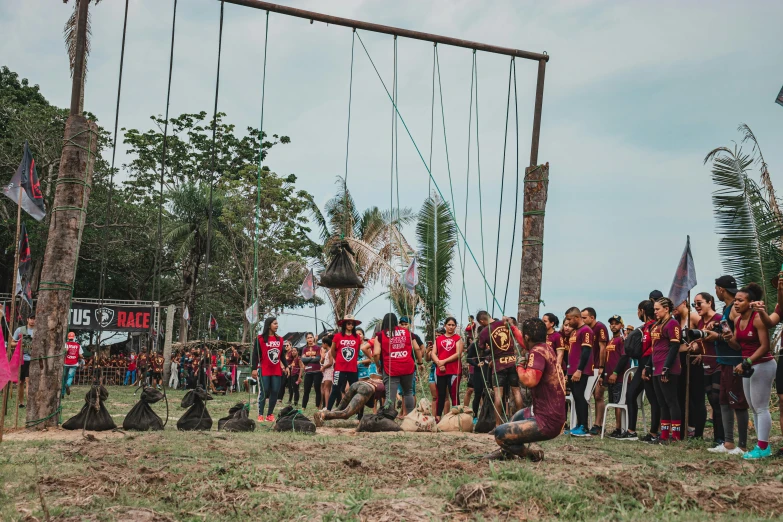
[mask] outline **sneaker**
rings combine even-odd
[[[720,444],[712,448],[708,448],[708,450],[707,451],[712,453],[721,454],[729,453],[730,450],[727,449],[724,444]]]
[[[66,385],[66,393],[69,397],[71,393],[70,386]]]
[[[583,427],[585,426],[579,426],[573,430],[569,431],[571,436],[580,437],[589,437],[591,436],[589,432]]]
[[[265,422],[266,419],[265,418],[263,415],[259,415],[258,418],[258,422]]]
[[[617,440],[626,441],[634,441],[638,440],[638,437],[636,433],[633,433],[628,431],[624,431],[617,437],[616,438]]]
[[[658,437],[650,433],[649,433],[644,436],[645,437],[638,438],[636,439],[642,442],[651,443],[657,441]]]
[[[729,455],[738,456],[742,456],[746,453],[741,449],[742,448],[736,447],[735,448],[731,450],[727,450],[727,454]]]
[[[624,432],[620,429],[618,428],[608,435],[609,438],[617,439],[621,437],[623,433]]]
[[[601,427],[596,425],[595,425],[589,430],[589,434],[595,436],[596,436],[600,435],[601,431]]]
[[[275,417],[273,414],[269,414],[268,416],[267,414],[266,421],[269,422],[275,422]]]
[[[472,421],[473,425],[476,425],[478,420],[477,417],[474,417]]]
[[[743,455],[743,459],[751,460],[755,460],[770,457],[771,455],[771,447],[768,446],[766,449],[762,449],[757,445],[754,449],[748,452]]]

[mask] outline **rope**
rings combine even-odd
[[[462,290],[460,314],[461,319],[463,315],[463,306],[467,301],[467,294],[465,282],[465,257],[467,254],[467,223],[469,204],[469,198],[470,192],[469,188],[470,170],[470,162],[472,117],[473,103],[473,84],[475,77],[475,68],[476,64],[475,57],[475,49],[472,61],[469,111],[467,152],[467,167],[465,189],[466,190],[464,228],[465,232],[463,236],[463,258],[460,263],[461,267]]]
[[[432,328],[432,335],[433,347],[436,338],[437,322],[436,323],[437,284],[437,241],[433,244],[435,252],[433,256],[435,272],[432,282],[427,281],[427,287],[433,289],[435,295],[430,295],[432,306],[432,314],[430,320]],[[432,86],[431,103],[430,147],[429,156],[429,169],[432,170],[433,143],[434,139],[434,112],[435,90],[435,77],[436,57],[437,43],[433,43],[433,50]],[[437,213],[432,196],[431,179],[428,178],[428,189],[427,196],[432,203],[433,209],[433,216],[437,219]],[[428,232],[427,239],[427,250],[429,251],[430,234]],[[433,237],[434,232],[437,228],[437,220],[433,225]],[[432,294],[432,292],[427,293]]]
[[[516,74],[515,59],[512,58],[512,63],[514,90],[515,112],[515,131],[516,153],[516,180],[515,193],[514,216],[512,228],[511,248],[510,250],[506,285],[503,303],[505,308],[507,300],[507,296],[510,284],[510,278],[515,241],[515,237],[517,225],[518,206],[519,198],[519,174],[520,170],[519,159],[519,117]]]
[[[62,412],[62,406],[58,404],[58,406],[53,413],[42,418],[29,421],[25,421],[25,426],[28,428],[35,426],[44,422],[54,417]]]
[[[503,203],[506,159],[508,132],[508,127],[510,107],[512,71],[513,67],[513,56],[509,65],[509,74],[506,115],[504,133],[503,154],[501,176],[500,199],[498,214],[498,221],[496,245],[497,246],[494,271],[493,286],[493,292],[496,291],[500,241],[502,209]],[[493,302],[492,311],[494,317],[495,307]],[[513,250],[513,241],[512,248]]]
[[[478,195],[479,203],[479,214],[481,242],[482,268],[484,274],[486,274],[485,252],[484,241],[483,212],[483,201],[480,162],[480,142],[479,140],[480,134],[479,130],[478,77],[476,51],[474,50],[473,56],[474,66],[473,68],[475,76],[475,88],[476,136],[477,158]],[[485,286],[484,291],[485,295],[486,307],[489,308],[489,301],[487,295],[487,287]],[[493,290],[493,296],[494,294],[494,287]],[[467,221],[467,213],[466,218]],[[493,313],[494,316],[494,308]]]
[[[65,353],[59,353],[61,354],[50,355],[52,356],[47,356],[32,358],[31,357],[30,362],[40,360],[63,357]]]
[[[341,238],[342,240],[346,235],[348,224],[348,191],[347,187],[350,133],[351,114],[352,100],[352,86],[353,80],[354,58],[355,37],[356,33],[355,28],[352,32],[351,59],[349,82],[348,118],[347,119],[346,149],[345,160],[344,191],[344,207],[343,211],[344,213],[343,228]]]

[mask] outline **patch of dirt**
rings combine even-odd
[[[54,440],[59,441],[74,441],[83,440],[82,434],[82,430],[66,430],[58,428],[53,429],[35,430],[20,429],[18,430],[12,430],[3,434],[3,441],[15,441],[19,442],[32,441]],[[125,436],[119,432],[106,431],[102,432],[95,432],[87,431],[86,434],[92,436],[97,440],[116,439],[121,439]]]
[[[415,522],[435,520],[443,518],[443,503],[438,499],[427,497],[413,497],[404,499],[376,500],[370,500],[364,505],[359,513],[359,520],[377,522],[394,522],[402,520]]]
[[[489,500],[493,487],[492,483],[474,483],[472,484],[464,484],[457,489],[454,499],[454,504],[461,509],[472,510],[489,505]]]

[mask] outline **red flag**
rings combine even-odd
[[[0,328],[0,389],[4,388],[7,383],[12,381],[15,382],[18,371],[13,373],[7,357],[6,345],[2,328]],[[20,342],[17,346],[21,344]]]
[[[210,313],[209,326],[209,330],[212,331],[217,331],[218,329],[218,324],[215,317]]]
[[[309,300],[313,298],[315,294],[315,290],[314,277],[312,269],[309,271],[300,288],[303,297],[307,300]]]

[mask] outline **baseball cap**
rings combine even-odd
[[[399,323],[410,323],[409,319],[407,316],[403,316],[399,318]]]
[[[649,295],[649,299],[655,301],[664,297],[664,294],[659,290],[652,290]]]
[[[613,315],[608,321],[609,323],[616,322],[620,324],[624,324],[623,323],[622,317],[618,315]]]
[[[725,275],[720,277],[715,280],[715,286],[722,288],[732,294],[736,294],[738,290],[736,281],[734,277],[729,275]]]
[[[68,340],[75,340],[75,333],[73,332],[69,332],[67,336]]]

